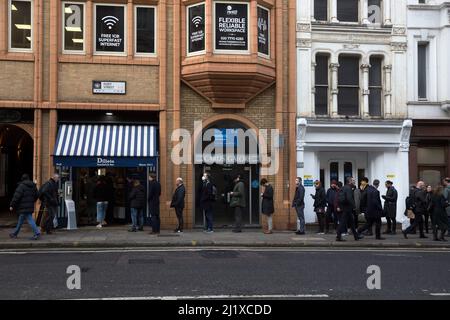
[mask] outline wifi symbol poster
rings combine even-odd
[[[125,28],[124,20],[125,14],[123,6],[103,5],[96,5],[96,52],[113,52],[120,53],[125,51],[125,46],[124,42],[125,34]]]
[[[205,4],[199,4],[188,7],[188,42],[188,53],[196,53],[201,52],[205,50]]]

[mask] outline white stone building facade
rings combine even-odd
[[[309,195],[315,191],[310,182],[319,179],[327,189],[332,179],[344,182],[347,176],[353,176],[358,181],[365,176],[371,181],[378,178],[381,182],[380,193],[385,193],[384,180],[392,180],[399,193],[397,218],[403,215],[405,198],[409,188],[409,141],[412,123],[408,118],[407,99],[407,0],[298,0],[297,15],[297,175],[303,178],[306,189],[306,221],[310,223],[316,220],[312,207],[313,201]]]

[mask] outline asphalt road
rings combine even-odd
[[[268,298],[293,299],[450,299],[450,252],[419,250],[386,250],[382,251],[332,250],[237,249],[157,250],[133,251],[78,251],[0,252],[0,299],[59,299],[114,298],[129,299],[134,298],[157,299],[195,298]],[[66,283],[69,276],[66,272],[69,265],[78,265],[81,270],[81,289],[68,290]],[[368,290],[367,285],[367,268],[372,265],[380,266],[381,289]]]

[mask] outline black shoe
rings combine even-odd
[[[138,231],[144,231],[144,228],[138,228]]]
[[[305,232],[296,231],[295,234],[298,235],[305,235]]]
[[[17,235],[13,233],[12,233],[8,235],[10,236],[9,237],[12,239],[17,239]]]
[[[232,232],[236,233],[240,233],[243,231],[241,230],[234,229],[233,231],[232,229]]]
[[[28,240],[39,240],[40,236],[40,234],[37,234],[33,236]]]
[[[423,234],[422,235],[421,234],[419,238],[424,239],[429,238]]]
[[[386,239],[381,237],[377,237],[376,240],[386,240]]]
[[[365,237],[361,235],[357,235],[354,239],[356,240],[354,241],[358,241],[363,239]]]
[[[407,234],[405,231],[402,231],[403,235],[405,239],[408,239]]]
[[[337,237],[336,240],[338,242],[345,242],[346,240],[340,237]]]
[[[131,229],[129,229],[128,232],[137,232],[137,230],[133,228]]]

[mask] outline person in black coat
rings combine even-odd
[[[150,234],[160,234],[160,205],[161,185],[156,179],[156,175],[152,174],[149,177],[148,194],[148,198],[149,210],[152,228],[152,232]]]
[[[415,217],[411,224],[407,229],[402,231],[405,239],[407,239],[407,235],[412,232],[418,225],[420,234],[420,238],[427,238],[424,233],[424,224],[423,226],[424,219],[423,217],[427,209],[426,200],[426,196],[425,185],[423,181],[418,181],[416,186],[411,189],[409,196],[413,203],[412,208],[406,208],[408,209],[412,209],[414,213]]]
[[[424,215],[424,223],[425,231],[428,235],[429,231],[429,221],[431,214],[431,210],[433,193],[433,189],[431,186],[427,186],[426,191],[426,209]]]
[[[58,189],[59,174],[55,173],[47,182],[42,185],[39,191],[39,198],[42,204],[41,205],[47,209],[48,215],[45,221],[45,226],[44,228],[47,234],[51,234],[54,227],[53,221],[57,214],[59,202]]]
[[[380,193],[378,189],[380,182],[379,180],[374,180],[373,185],[366,188],[367,192],[366,222],[365,225],[357,230],[359,234],[367,230],[371,230],[374,223],[375,225],[375,234],[377,240],[384,240],[384,238],[381,238],[381,219],[383,212],[383,210],[380,197]]]
[[[128,197],[130,205],[131,216],[132,222],[132,228],[129,230],[130,232],[143,231],[144,223],[144,213],[146,198],[145,188],[141,184],[137,179],[133,181],[133,187]]]
[[[353,191],[355,187],[355,179],[352,177],[347,177],[346,181],[347,183],[338,194],[338,205],[342,212],[340,218],[339,225],[337,233],[336,241],[346,241],[342,237],[342,233],[346,233],[348,228],[350,228],[354,237],[355,241],[362,239],[361,235],[357,233],[355,226],[353,217],[353,213],[355,209],[355,203]]]
[[[183,210],[185,206],[185,187],[183,181],[184,180],[180,177],[176,179],[176,188],[173,194],[173,195],[170,207],[175,209],[176,214],[178,221],[178,225],[174,232],[178,233],[182,233],[183,231],[184,222],[183,215]]]
[[[433,241],[447,241],[444,236],[448,228],[448,220],[446,210],[450,205],[447,200],[443,194],[443,186],[437,186],[432,194],[430,211],[431,213],[431,221],[433,233]],[[440,230],[440,236],[438,239],[438,230]]]
[[[38,191],[35,183],[31,181],[27,174],[22,174],[21,181],[16,189],[10,204],[10,209],[11,213],[14,209],[19,216],[18,221],[16,228],[13,233],[9,234],[11,238],[17,238],[21,228],[26,218],[34,233],[33,240],[37,240],[40,236],[40,232],[37,227],[33,218],[32,215],[35,209],[35,203],[38,198]]]
[[[334,228],[336,232],[337,229],[337,219],[338,221],[337,214],[335,208],[335,202],[338,190],[337,185],[337,181],[332,179],[330,188],[327,190],[326,197],[327,206],[326,217],[325,233],[329,233],[329,223],[332,222],[334,223]]]
[[[324,234],[325,220],[325,210],[327,202],[326,201],[326,196],[325,191],[320,181],[316,180],[315,183],[315,188],[316,190],[315,195],[310,194],[312,195],[311,196],[314,200],[314,212],[316,212],[318,219],[319,227],[318,234]]]
[[[268,229],[263,233],[268,234],[272,234],[273,225],[273,221],[272,216],[275,210],[274,209],[274,190],[272,186],[268,183],[267,179],[263,178],[260,182],[261,186],[264,188],[264,192],[261,194],[262,200],[261,213],[267,216],[268,224]]]
[[[397,223],[396,219],[397,211],[397,207],[398,193],[394,186],[392,181],[388,180],[385,184],[386,190],[387,188],[386,195],[381,196],[385,200],[384,205],[384,214],[386,218],[387,222],[387,228],[384,234],[389,234],[396,235],[396,227]]]
[[[304,203],[305,190],[304,186],[302,184],[302,179],[301,177],[297,177],[295,181],[296,184],[296,188],[294,198],[292,203],[292,207],[295,208],[297,215],[297,230],[295,233],[298,235],[304,235],[305,233],[305,218],[304,213],[305,201]]]
[[[209,233],[213,233],[213,205],[214,197],[213,186],[210,180],[210,177],[208,173],[204,173],[202,177],[202,182],[200,187],[200,191],[199,204],[205,215],[206,225],[205,232]]]

